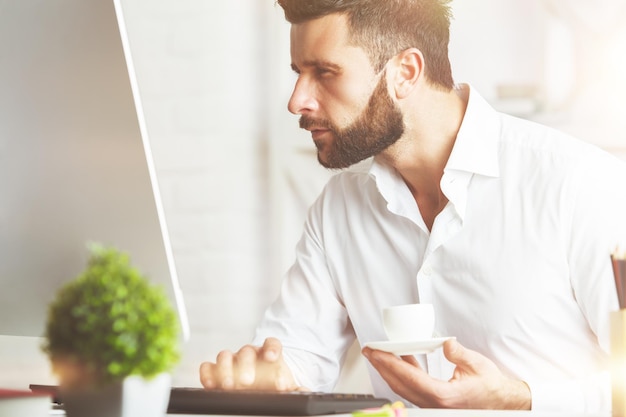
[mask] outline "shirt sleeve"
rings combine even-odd
[[[296,260],[283,279],[279,296],[265,313],[256,331],[253,344],[262,344],[266,337],[276,337],[282,342],[286,360],[295,378],[301,385],[315,391],[331,391],[337,381],[348,350],[355,338],[354,332],[345,307],[333,284],[325,259],[323,240],[323,209],[325,190],[309,211],[302,236],[296,248]]]
[[[570,411],[578,413],[593,412],[603,412],[610,408],[611,400],[610,373],[606,372],[602,372],[591,376],[584,380],[575,380],[528,383],[531,392],[532,402],[532,410],[546,412],[559,412]]]
[[[596,337],[599,345],[605,356],[605,370],[600,370],[582,379],[554,381],[527,381],[531,389],[533,410],[549,411],[604,412],[611,409],[610,346],[610,312],[618,309],[617,297],[610,256],[615,247],[626,240],[626,194],[621,183],[626,177],[626,165],[607,154],[591,156],[588,161],[596,161],[590,166],[578,170],[579,176],[572,179],[572,188],[576,189],[572,210],[570,230],[571,234],[567,247],[570,276],[573,294],[588,323],[590,332]]]

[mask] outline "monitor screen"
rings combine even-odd
[[[0,284],[0,335],[42,336],[48,307],[62,283],[76,278],[85,267],[88,256],[87,242],[96,242],[114,246],[130,255],[132,263],[153,281],[164,287],[178,311],[185,339],[188,333],[186,317],[167,233],[154,166],[142,112],[120,5],[112,0],[0,0]]]

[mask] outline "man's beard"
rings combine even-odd
[[[329,129],[334,136],[334,140],[330,145],[326,160],[321,160],[321,144],[316,144],[318,148],[318,161],[324,168],[339,169],[348,167],[381,152],[397,141],[402,135],[404,131],[404,125],[401,111],[388,94],[385,73],[383,73],[381,78],[369,99],[367,106],[356,120],[351,125],[341,129],[335,126],[329,121],[325,119],[318,120],[305,116],[300,117],[300,128],[319,127]]]

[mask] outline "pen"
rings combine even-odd
[[[612,266],[613,270],[615,283],[618,299],[620,309],[626,309],[626,252],[621,251],[618,246],[611,255]]]

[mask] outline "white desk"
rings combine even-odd
[[[490,410],[453,410],[431,409],[407,409],[407,417],[611,417],[610,413],[604,414],[582,414],[560,413],[545,413],[530,411],[512,411]],[[328,416],[317,416],[320,417],[351,417],[351,414],[335,414]],[[168,417],[190,417],[190,415],[167,414]],[[236,416],[218,416],[221,417],[238,417]],[[194,415],[197,417],[203,417],[200,415]],[[238,416],[241,417],[251,417],[249,416]]]
[[[528,411],[496,410],[453,410],[431,409],[408,409],[406,414],[410,417],[484,417],[568,417],[611,417],[611,413],[601,414],[583,414],[561,413],[555,413]]]
[[[437,409],[421,409],[411,408],[407,410],[407,417],[611,417],[611,413],[589,414],[579,414],[547,412],[523,411],[495,410],[459,410]],[[163,417],[188,417],[192,416],[199,417],[203,415],[175,414],[168,414]],[[334,414],[327,416],[316,416],[319,417],[351,417],[351,414]],[[63,411],[56,410],[51,412],[50,416],[66,416]],[[224,416],[210,415],[213,417],[251,417],[249,416]]]

